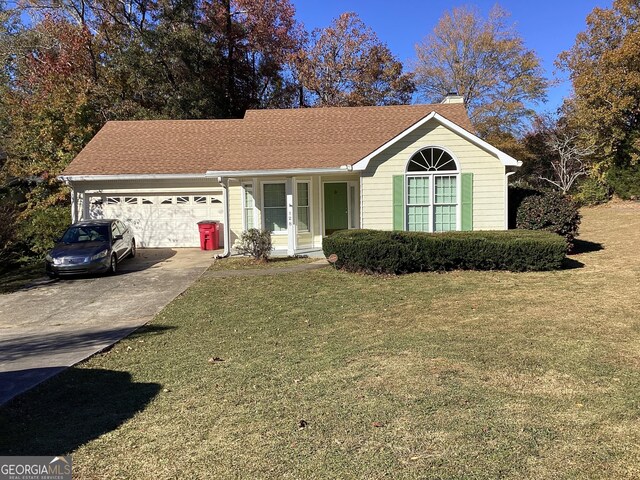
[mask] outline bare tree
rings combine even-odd
[[[540,179],[553,185],[564,194],[568,193],[577,179],[588,174],[590,169],[589,159],[596,151],[595,145],[591,142],[581,129],[571,126],[563,117],[557,118],[552,115],[537,117],[536,126],[543,132],[545,139],[545,145],[552,151],[554,159],[549,163],[555,175],[551,178],[540,175]]]
[[[509,13],[496,4],[491,10],[487,18],[483,17],[476,7],[458,7],[444,13],[432,33],[416,46],[417,60],[415,66],[417,89],[427,101],[438,102],[450,92],[456,92],[463,97],[471,119],[478,132],[485,137],[501,132],[516,134],[533,114],[530,105],[545,99],[548,84],[537,53],[526,47],[523,39],[509,20]]]

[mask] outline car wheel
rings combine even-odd
[[[110,265],[108,273],[111,275],[115,275],[117,272],[118,266],[118,262],[117,257],[115,253],[113,253],[111,257]]]
[[[135,239],[132,239],[130,252],[129,253],[128,257],[130,258],[134,258],[136,255],[136,246]]]

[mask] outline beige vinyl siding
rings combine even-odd
[[[231,233],[231,246],[233,246],[236,240],[239,239],[243,231],[242,208],[242,189],[239,182],[229,182],[229,218]]]
[[[371,159],[367,168],[362,174],[362,228],[390,230],[393,226],[392,195],[392,175],[404,174],[407,162],[416,151],[422,148],[433,146],[445,148],[454,156],[460,165],[462,173],[470,172],[474,174],[473,205],[473,222],[474,230],[500,230],[505,228],[505,168],[498,158],[471,143],[445,127],[434,122],[428,122]]]

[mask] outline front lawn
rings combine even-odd
[[[393,277],[375,277],[339,272],[331,268],[269,277],[205,277],[167,307],[148,327],[109,350],[70,370],[0,410],[0,454],[73,454],[74,478],[197,479],[240,478],[291,478],[586,479],[639,478],[640,466],[640,210],[628,203],[585,210],[581,236],[589,252],[573,256],[567,270],[543,273],[473,272],[427,273]]]

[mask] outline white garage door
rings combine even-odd
[[[199,233],[197,222],[204,220],[212,220],[221,221],[223,217],[222,196],[183,194],[150,194],[143,193],[121,195],[113,194],[90,197],[90,218],[113,218],[122,220],[132,228],[138,245],[144,247],[200,247]],[[219,241],[222,242],[222,234]]]

